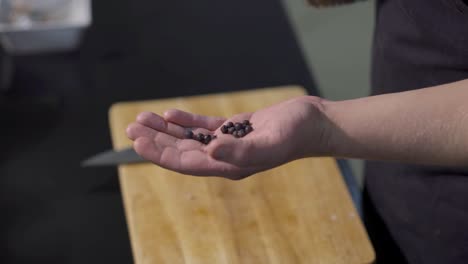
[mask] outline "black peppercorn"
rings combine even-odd
[[[205,136],[201,133],[199,133],[198,136],[198,141],[202,142],[203,144]]]
[[[226,125],[228,128],[235,126],[234,125],[232,122],[228,122]]]
[[[236,123],[235,126],[234,125],[236,131],[238,131],[242,129],[243,127],[242,123]]]
[[[252,130],[253,132],[253,130],[252,126],[248,125],[247,125],[244,130],[245,130],[246,135],[247,134],[251,132]]]
[[[187,129],[187,130],[184,131],[184,137],[188,139],[192,139],[194,135],[192,131]]]
[[[244,137],[246,134],[244,130],[242,129],[238,131],[237,132],[237,136],[240,137]]]
[[[245,126],[251,125],[250,124],[249,120],[244,120],[242,124]]]
[[[221,127],[221,131],[223,134],[227,134],[228,132],[228,127],[224,125]]]
[[[235,133],[235,128],[234,127],[230,127],[229,126],[228,131],[229,134],[233,134],[234,131]]]
[[[211,135],[206,135],[204,139],[204,144],[209,144],[212,139]]]

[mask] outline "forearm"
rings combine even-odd
[[[468,80],[457,82],[435,87],[400,93],[390,94],[338,102],[323,101],[323,112],[325,116],[326,149],[327,154],[338,157],[385,160],[391,160],[415,163],[455,166],[466,166],[468,162]]]

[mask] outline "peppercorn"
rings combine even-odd
[[[204,142],[202,143],[206,144],[209,144],[210,143],[212,139],[211,135],[206,135],[204,138]]]
[[[234,125],[236,131],[238,131],[242,129],[243,127],[242,123],[236,123],[235,126]]]
[[[228,129],[228,133],[230,134],[234,134],[233,133],[235,130],[235,128],[233,127],[229,127]]]
[[[227,134],[228,132],[228,127],[225,125],[224,124],[221,128],[221,132],[224,134]]]
[[[198,141],[202,142],[203,144],[205,136],[201,133],[199,133],[198,136]]]
[[[184,137],[188,139],[192,139],[194,135],[192,131],[188,129],[184,131]]]
[[[252,130],[253,132],[253,130],[252,126],[248,125],[247,126],[246,125],[244,129],[246,134],[250,133]]]
[[[229,128],[234,126],[233,122],[228,122],[227,125],[228,129]]]
[[[249,120],[244,120],[242,124],[245,126],[251,125],[250,124]]]
[[[237,132],[237,136],[240,137],[244,137],[246,134],[244,130],[242,129],[238,131]]]

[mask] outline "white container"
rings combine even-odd
[[[23,25],[19,24],[4,23],[0,22],[0,42],[7,53],[14,55],[34,54],[38,53],[60,51],[67,51],[75,49],[80,43],[83,32],[92,22],[91,7],[91,0],[72,0],[64,12],[62,19],[52,20],[45,23],[27,23]],[[33,0],[37,2],[42,0]]]

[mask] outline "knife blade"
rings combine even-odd
[[[126,164],[149,162],[143,158],[136,153],[132,147],[117,151],[115,150],[109,150],[95,155],[83,161],[80,166],[84,167],[109,166],[116,166]]]

